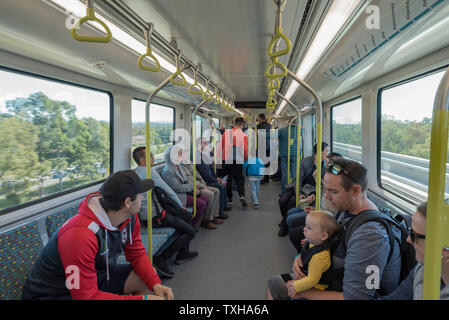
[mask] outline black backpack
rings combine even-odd
[[[156,197],[156,199],[161,206],[163,210],[172,215],[177,216],[179,211],[181,211],[181,207],[161,188],[156,186],[154,186],[152,190],[152,194]],[[158,218],[160,218],[159,215]]]
[[[407,225],[405,219],[399,214],[393,217],[388,211],[381,212],[374,210],[367,210],[353,218],[345,224],[327,240],[333,258],[338,249],[340,257],[343,251],[345,254],[350,238],[354,231],[363,224],[368,222],[375,221],[382,223],[386,229],[389,238],[390,248],[387,263],[390,261],[393,253],[395,240],[399,242],[401,260],[400,283],[405,279],[416,264],[415,251],[413,246],[406,241],[409,234]],[[327,275],[328,280],[331,284],[327,290],[332,291],[342,291],[343,287],[343,282],[344,268],[336,268],[332,265]],[[392,224],[399,228],[401,235],[400,239],[395,238],[392,229]],[[337,219],[342,212],[337,215]]]

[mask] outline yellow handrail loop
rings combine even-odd
[[[265,76],[270,79],[282,77],[286,76],[288,72],[286,66],[281,62],[279,62],[277,58],[274,58],[272,62],[266,67],[265,72]],[[273,68],[278,67],[281,69],[282,69],[282,73],[270,73],[270,69]]]
[[[94,4],[94,0],[87,0],[86,16],[81,18],[76,22],[71,30],[71,34],[72,38],[78,41],[85,42],[108,43],[112,39],[112,35],[111,31],[107,25],[102,21],[95,16]],[[91,36],[81,36],[77,34],[77,29],[79,29],[83,23],[88,21],[93,21],[98,23],[104,28],[106,35],[105,37]]]
[[[292,45],[290,40],[286,35],[282,33],[282,28],[280,25],[276,30],[276,32],[274,36],[270,42],[268,48],[268,56],[272,59],[285,55],[291,50]],[[278,40],[280,40],[280,38],[284,40],[286,44],[285,48],[276,52],[273,51],[274,47]]]
[[[214,104],[220,104],[220,98],[218,94],[218,85],[215,89],[215,92],[213,96],[213,100]]]
[[[206,89],[203,93],[202,98],[205,100],[211,101],[213,96],[213,94],[209,89],[209,78],[206,82]]]
[[[273,90],[278,89],[280,86],[280,80],[277,78],[271,78],[268,83],[267,87],[270,92]]]
[[[189,87],[189,93],[197,95],[203,95],[203,93],[204,93],[202,88],[197,81],[197,76],[198,68],[196,69],[194,69],[194,83],[190,86]]]
[[[156,57],[153,54],[151,48],[151,36],[153,32],[154,28],[153,22],[149,24],[149,29],[145,29],[144,31],[147,43],[147,49],[146,53],[140,56],[138,60],[138,64],[141,69],[148,71],[155,72],[159,72],[160,70],[160,64]],[[146,66],[142,63],[146,57],[149,57],[155,65],[154,67]]]
[[[181,69],[180,68],[180,62],[181,52],[182,51],[178,50],[178,54],[176,54],[176,72],[172,74],[172,75],[170,78],[170,83],[175,84],[173,85],[185,86],[186,84],[186,80],[182,73]],[[179,76],[181,79],[181,81],[176,81],[176,78]]]

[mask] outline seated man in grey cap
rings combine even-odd
[[[79,207],[78,213],[64,224],[51,238],[43,250],[30,272],[22,293],[22,299],[59,300],[63,299],[86,300],[126,300],[173,299],[173,293],[170,287],[162,285],[142,244],[138,214],[142,199],[142,193],[151,189],[155,183],[150,179],[141,180],[133,170],[118,171],[109,176],[98,192],[89,194]],[[123,250],[129,263],[121,264],[117,263],[117,258]]]

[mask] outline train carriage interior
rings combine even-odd
[[[445,205],[449,193],[446,139],[435,143],[434,123],[445,116],[448,108],[449,24],[449,0],[225,0],[0,0],[0,300],[20,299],[27,276],[45,246],[64,223],[77,214],[79,205],[89,193],[97,192],[110,173],[137,168],[131,152],[138,146],[149,146],[156,162],[152,168],[164,177],[164,152],[176,143],[175,132],[188,132],[188,148],[199,137],[214,142],[216,133],[233,127],[236,118],[243,117],[250,150],[262,146],[253,133],[260,113],[264,114],[272,129],[270,138],[278,153],[278,130],[300,123],[299,159],[312,156],[314,144],[326,141],[330,151],[362,164],[368,169],[367,197],[382,211],[402,216],[409,225],[418,205],[429,199],[438,169],[442,186],[433,208],[440,208],[426,234],[435,235],[434,246],[449,247],[449,211]],[[259,209],[253,208],[249,180],[245,178],[245,196],[249,206],[243,209],[234,188],[234,200],[227,219],[213,231],[199,227],[190,247],[199,252],[198,258],[181,265],[169,264],[176,276],[162,279],[163,284],[172,288],[176,300],[261,300],[266,298],[267,280],[273,275],[288,272],[297,253],[288,236],[279,236],[281,180],[276,173],[281,167],[279,161],[268,181],[260,186]],[[141,226],[142,244],[153,259],[173,243],[178,235],[173,228],[148,228]],[[425,299],[436,299],[435,290],[425,287]],[[291,167],[293,181],[299,180],[299,169]],[[85,16],[90,18],[80,24],[79,20]],[[433,156],[438,148],[442,157]],[[194,215],[199,208],[189,208]]]

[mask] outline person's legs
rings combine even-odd
[[[270,300],[289,300],[290,298],[288,294],[288,291],[285,285],[285,283],[280,274],[275,276],[273,276],[268,280],[267,295],[267,299]],[[293,279],[293,274],[291,274],[291,275]]]
[[[171,257],[178,252],[188,252],[189,250],[190,241],[193,239],[196,233],[194,227],[186,222],[180,218],[173,216],[167,213],[159,225],[154,217],[153,220],[153,227],[157,229],[158,228],[172,227],[180,234],[175,241],[161,253],[168,261]]]
[[[131,271],[131,272],[126,280],[124,287],[124,294],[140,295],[149,294],[151,293],[151,291],[144,282],[137,274],[135,271]]]
[[[198,197],[197,196],[196,206],[197,210],[195,217],[193,217],[192,221],[192,225],[196,226],[198,222],[201,221],[204,214],[204,212],[207,206],[207,201],[206,201],[204,196],[201,196],[204,198]],[[191,195],[187,195],[187,206],[189,207],[193,207],[193,196]]]
[[[288,211],[288,215],[286,219],[286,223],[287,223],[289,229],[291,229],[295,226],[299,225],[303,225],[305,222],[306,213],[303,210],[299,208],[293,208]]]
[[[201,190],[201,195],[202,197],[203,195],[207,202],[207,206],[204,213],[203,220],[207,222],[208,222],[212,221],[214,217],[213,216],[214,197],[214,193],[210,190],[208,188],[204,188],[202,189]]]
[[[257,188],[256,181],[255,177],[249,177],[249,181],[252,198],[253,205],[257,205],[258,203]]]
[[[232,171],[231,164],[224,164],[225,172],[226,175],[228,175],[228,178],[226,186],[227,196],[228,201],[231,205],[232,204],[233,194],[232,183],[233,185],[233,176]]]
[[[206,187],[213,193],[213,199],[212,212],[212,216],[214,220],[217,218],[218,218],[220,210],[220,191],[218,188],[210,186]]]
[[[296,249],[299,255],[300,252],[301,254],[302,248],[301,241],[305,238],[304,235],[304,231],[303,233],[304,226],[301,226],[297,227],[293,227],[289,232],[289,238],[293,245]]]
[[[289,184],[288,183],[288,158],[281,158],[281,192],[284,192],[285,190],[285,185]]]

